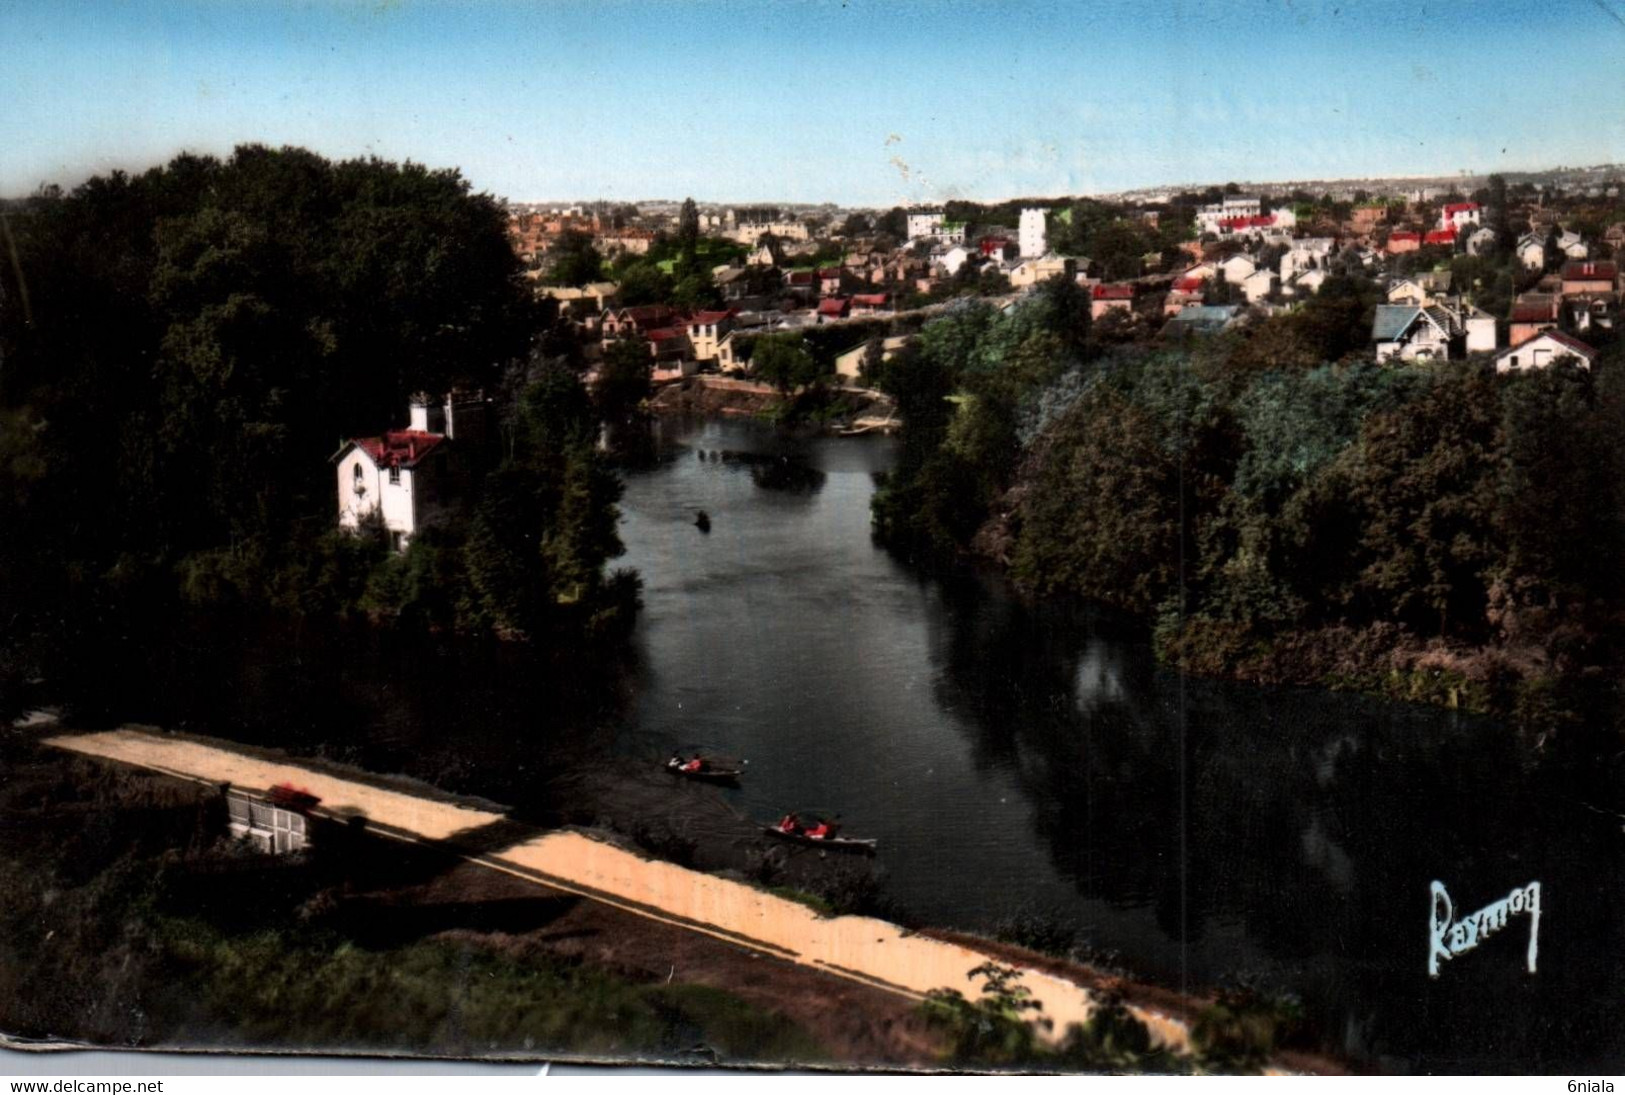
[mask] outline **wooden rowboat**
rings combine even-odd
[[[762,830],[768,834],[787,841],[813,847],[828,847],[862,851],[872,853],[876,851],[878,844],[877,839],[862,839],[838,836],[824,837],[809,836],[803,833],[787,831],[771,825],[764,825]]]

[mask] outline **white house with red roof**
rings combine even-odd
[[[452,453],[459,431],[463,434],[461,445],[464,449],[484,441],[486,402],[480,394],[452,393],[440,404],[421,394],[412,398],[408,428],[388,431],[380,436],[349,438],[331,458],[335,465],[339,527],[358,532],[369,520],[380,520],[394,550],[404,550],[418,530],[443,518],[462,502],[463,472]]]
[[[1439,229],[1444,230],[1452,230],[1457,233],[1470,225],[1476,227],[1481,223],[1481,208],[1477,202],[1445,203],[1440,212]]]
[[[1573,358],[1580,367],[1589,369],[1595,361],[1598,352],[1589,345],[1558,330],[1547,330],[1520,344],[1510,348],[1495,358],[1495,367],[1498,372],[1506,372],[1547,367],[1565,358]]]

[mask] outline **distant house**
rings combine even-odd
[[[1426,245],[1454,247],[1458,238],[1458,231],[1454,226],[1445,228],[1432,230],[1425,234],[1423,241]]]
[[[1250,303],[1257,303],[1275,292],[1278,285],[1278,279],[1273,271],[1266,269],[1259,269],[1250,275],[1242,279],[1240,283],[1245,299]]]
[[[1282,282],[1288,282],[1299,272],[1310,269],[1324,269],[1335,251],[1336,241],[1328,236],[1294,240],[1281,258],[1278,269]]]
[[[838,297],[829,297],[819,301],[816,314],[818,323],[823,323],[848,318],[850,311],[850,299]]]
[[[784,288],[790,294],[803,300],[809,300],[818,293],[819,281],[816,271],[810,270],[791,270],[784,273]]]
[[[1317,294],[1329,275],[1322,269],[1310,269],[1296,275],[1287,288],[1296,296]]]
[[[1386,300],[1391,304],[1406,304],[1414,306],[1424,306],[1434,303],[1431,294],[1414,278],[1402,278],[1390,284],[1386,292]]]
[[[1554,294],[1526,293],[1519,295],[1512,305],[1508,320],[1508,347],[1517,347],[1545,331],[1555,329],[1558,321],[1560,298]]]
[[[1174,316],[1164,326],[1161,333],[1162,338],[1177,339],[1194,335],[1202,335],[1218,333],[1236,324],[1242,312],[1241,307],[1236,305],[1189,305]]]
[[[936,237],[940,234],[944,218],[943,212],[939,210],[908,213],[906,217],[906,230],[909,241]]]
[[[818,292],[820,296],[834,296],[840,294],[845,286],[846,274],[843,268],[839,266],[821,268],[817,270],[818,286]]]
[[[394,550],[404,550],[417,532],[456,511],[465,499],[470,454],[485,442],[487,409],[483,394],[453,392],[441,404],[424,395],[415,396],[410,404],[408,428],[376,436],[351,438],[329,459],[335,464],[339,527],[358,532],[368,521],[379,520]],[[461,433],[461,460],[452,450]]]
[[[1130,284],[1097,284],[1090,289],[1092,319],[1098,320],[1111,311],[1117,310],[1127,313],[1132,311],[1136,288]]]
[[[937,259],[949,276],[957,275],[959,271],[977,252],[962,245],[956,245],[943,252]]]
[[[1515,253],[1518,261],[1525,269],[1539,270],[1545,267],[1545,245],[1543,239],[1534,233],[1528,233],[1519,238],[1515,248]]]
[[[1041,282],[1066,275],[1068,264],[1066,260],[1056,256],[1047,255],[1043,257],[1023,260],[1010,270],[1009,277],[1012,287],[1017,289],[1028,288]]]
[[[1555,242],[1557,247],[1567,259],[1582,260],[1589,257],[1589,249],[1583,238],[1577,233],[1567,230],[1563,230]]]
[[[1494,229],[1487,227],[1480,227],[1467,236],[1466,243],[1467,253],[1474,256],[1482,256],[1493,252],[1498,238]]]
[[[1581,293],[1607,293],[1615,290],[1618,273],[1617,263],[1610,261],[1587,261],[1567,261],[1561,270],[1562,293],[1565,297]]]
[[[605,342],[646,333],[650,330],[671,326],[678,318],[675,309],[665,305],[643,305],[615,309],[605,313],[601,324],[600,333]]]
[[[1254,274],[1258,268],[1256,263],[1249,255],[1237,253],[1217,263],[1217,269],[1224,273],[1226,281],[1232,284],[1238,284]]]
[[[1476,226],[1480,224],[1481,216],[1480,206],[1475,202],[1445,204],[1441,209],[1439,229],[1451,231],[1453,235],[1469,226]]]
[[[1421,234],[1415,231],[1403,230],[1396,230],[1389,234],[1385,248],[1388,254],[1397,254],[1419,250],[1421,244]]]
[[[692,347],[689,340],[687,326],[673,326],[652,329],[644,333],[650,354],[658,366],[689,360],[693,361]]]
[[[715,360],[718,355],[718,348],[722,339],[731,330],[735,312],[731,310],[699,312],[687,320],[687,335],[694,359],[702,362]]]
[[[1495,358],[1495,368],[1499,372],[1544,368],[1566,358],[1573,358],[1580,367],[1589,369],[1595,362],[1598,352],[1587,344],[1560,331],[1547,330],[1518,345],[1514,345]]]
[[[1451,357],[1450,347],[1453,335],[1448,317],[1440,314],[1443,310],[1409,304],[1388,304],[1376,306],[1372,332],[1376,361],[1382,361],[1397,357],[1403,360],[1438,358],[1447,359]]]
[[[857,380],[861,375],[862,367],[869,350],[869,343],[865,342],[842,353],[835,358],[835,373],[846,380]],[[916,336],[911,335],[888,336],[882,342],[882,361],[891,360],[901,348],[915,340]]]
[[[310,843],[311,820],[294,793],[279,801],[275,795],[263,795],[235,787],[228,787],[225,793],[228,830],[233,837],[250,842],[259,852],[271,854],[289,854],[303,851]],[[310,802],[317,801],[308,795],[304,799]]]
[[[1570,328],[1576,331],[1611,330],[1615,327],[1614,319],[1619,303],[1618,293],[1577,293],[1563,296],[1562,307]]]
[[[882,314],[893,310],[890,294],[883,292],[854,294],[850,299],[851,304],[850,309],[851,314],[855,316],[862,316]]]

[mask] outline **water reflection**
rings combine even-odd
[[[1625,930],[1610,912],[1604,881],[1620,867],[1621,833],[1571,797],[1587,774],[1559,760],[1536,763],[1512,733],[1491,722],[1312,691],[1246,688],[1184,679],[1156,669],[1145,646],[1108,618],[1022,603],[998,591],[972,585],[944,597],[944,612],[930,619],[933,649],[945,668],[936,690],[942,707],[973,714],[966,724],[978,767],[1012,771],[1034,806],[1033,830],[1082,898],[1148,910],[1164,938],[1134,958],[1162,976],[1210,982],[1239,974],[1303,996],[1324,1023],[1398,1066],[1481,1069],[1596,1056],[1617,1061],[1622,1042],[1610,1017],[1579,1003],[1606,995],[1625,961]],[[1471,908],[1535,878],[1566,897],[1563,914],[1547,917],[1539,977],[1524,973],[1518,932],[1508,932],[1431,982],[1425,977],[1427,888],[1433,878],[1459,880]]]

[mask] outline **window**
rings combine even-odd
[[[389,481],[391,485],[399,485],[401,481],[401,475],[399,466],[392,466],[389,470]]]

